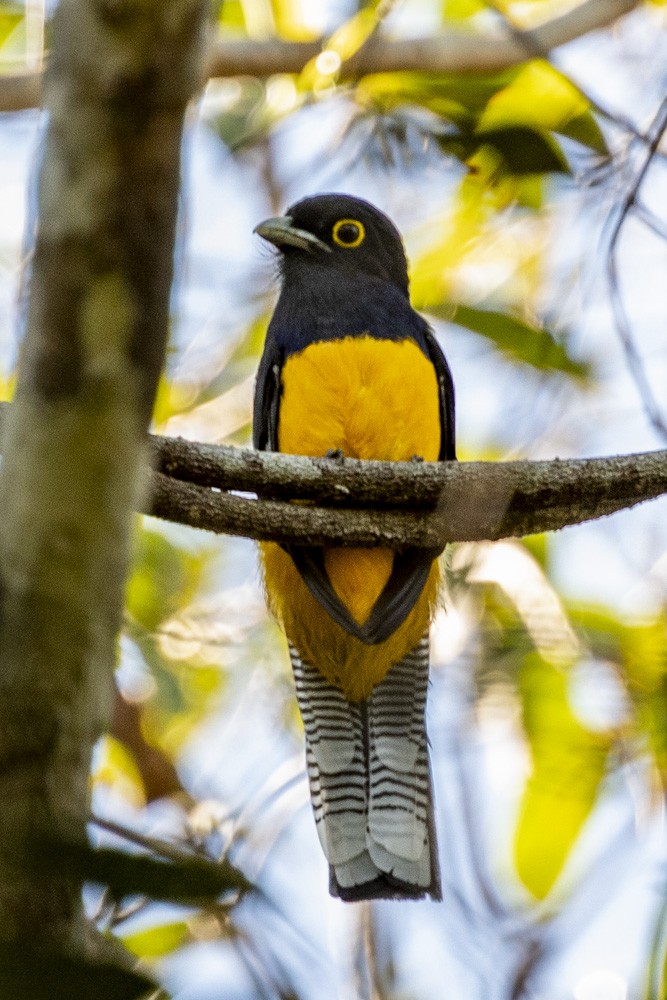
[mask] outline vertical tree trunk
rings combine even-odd
[[[24,845],[43,833],[84,839],[92,745],[109,722],[116,638],[119,625],[132,510],[136,508],[147,428],[166,342],[183,118],[188,100],[199,83],[206,3],[202,0],[61,0],[55,16],[45,98],[49,121],[41,171],[39,227],[33,263],[27,331],[20,358],[17,391],[4,434],[0,504],[0,942],[76,948],[83,944],[80,886],[58,875],[37,882],[1,859],[3,848]]]

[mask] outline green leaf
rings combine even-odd
[[[426,306],[429,312],[474,332],[488,339],[503,353],[540,371],[562,373],[585,382],[590,376],[590,369],[587,363],[570,358],[564,345],[556,341],[553,335],[546,329],[534,326],[505,313],[475,308],[465,305],[443,303],[439,305],[430,304]]]
[[[183,921],[161,925],[121,937],[123,945],[139,958],[148,959],[153,959],[161,957],[172,952],[182,945],[190,936],[189,925]]]
[[[525,658],[519,677],[524,726],[530,744],[533,767],[522,798],[514,841],[514,855],[517,873],[524,884],[538,900],[546,897],[560,873],[597,799],[612,741],[611,734],[591,733],[574,716],[568,700],[566,672],[546,663],[533,652]]]
[[[3,3],[0,7],[0,50],[10,41],[13,34],[19,26],[24,27],[25,17],[25,10],[23,6],[11,3]],[[11,47],[16,47],[18,51],[25,45],[25,33],[23,30],[21,40],[17,45]]]
[[[576,141],[602,155],[608,155],[609,151],[603,134],[593,114],[588,111],[578,116],[572,117],[567,123],[554,130]]]
[[[509,126],[480,132],[460,132],[433,136],[443,152],[453,156],[465,163],[474,171],[482,169],[489,174],[489,180],[507,175],[518,176],[537,175],[549,173],[571,173],[570,168],[566,158],[555,139],[550,135],[529,127],[519,126]],[[476,163],[474,158],[483,156],[485,150],[495,154],[492,159],[492,169],[485,163]]]
[[[219,27],[224,31],[230,31],[242,34],[247,34],[244,10],[242,0],[222,0],[217,19]]]
[[[572,173],[567,160],[558,144],[551,135],[527,126],[506,126],[476,132],[478,146],[491,146],[502,157],[504,172],[515,175],[554,173]]]
[[[97,1000],[136,1000],[147,995],[155,990],[155,983],[140,974],[105,963],[93,963],[83,958],[66,956],[58,953],[37,953],[23,947],[0,945],[0,997],[15,1000],[72,1000],[93,997]]]
[[[441,117],[458,125],[466,124],[472,128],[493,95],[511,81],[516,74],[516,70],[512,69],[498,74],[433,74],[413,72],[381,73],[367,75],[360,80],[355,90],[355,98],[363,105],[387,111],[406,105],[414,105],[428,109]]]
[[[488,9],[488,7],[484,0],[443,0],[442,9],[443,17],[448,20],[458,21],[459,20],[466,20]]]
[[[143,855],[136,855],[108,848],[96,849],[87,844],[77,844],[62,840],[53,840],[41,843],[40,866],[45,870],[69,874],[76,879],[106,885],[116,899],[135,894],[146,895],[153,899],[191,905],[216,898],[224,892],[248,892],[253,886],[239,870],[226,861],[216,862],[200,857],[183,855],[179,861],[162,861]]]
[[[541,133],[556,132],[566,135],[602,154],[608,151],[604,138],[590,110],[589,102],[564,74],[543,60],[534,60],[524,66],[510,82],[491,96],[479,119],[476,131],[480,134],[506,127],[529,128]]]

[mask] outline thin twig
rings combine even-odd
[[[633,206],[633,210],[636,217],[654,233],[667,243],[667,223],[654,214],[641,200],[635,199]]]
[[[194,855],[181,849],[166,841],[156,838],[147,836],[115,822],[91,813],[89,817],[89,822],[104,830],[139,846],[150,852],[161,856],[176,863],[191,862]]]
[[[649,142],[641,165],[635,176],[618,209],[618,213],[609,238],[607,254],[607,271],[611,302],[617,332],[623,348],[630,373],[638,390],[646,414],[652,426],[663,438],[667,439],[667,427],[645,371],[642,359],[635,342],[631,323],[626,310],[620,288],[617,257],[618,245],[623,226],[629,214],[634,207],[641,187],[667,128],[667,97],[661,103],[649,130]]]

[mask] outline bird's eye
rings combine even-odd
[[[332,237],[335,243],[340,246],[349,249],[358,247],[363,241],[365,237],[365,229],[363,225],[360,221],[351,219],[341,219],[333,226]]]

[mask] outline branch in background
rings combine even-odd
[[[344,64],[341,74],[343,79],[376,72],[415,71],[441,73],[498,71],[526,60],[527,47],[520,33],[509,39],[501,33],[478,35],[451,30],[441,36],[390,41],[375,36],[353,59]],[[281,73],[299,73],[322,49],[322,40],[310,42],[289,42],[276,39],[267,41],[245,40],[221,40],[212,45],[206,64],[205,75],[211,77],[258,76],[263,77]],[[606,27],[638,6],[640,0],[585,0],[576,7],[534,28],[530,33],[530,46],[537,46],[540,52],[548,52],[589,32]],[[0,111],[12,111],[35,107],[39,102],[41,83],[38,73],[0,78]]]
[[[162,468],[176,468],[169,458],[173,444],[178,454],[178,477],[189,475],[184,462],[192,449],[192,482],[155,472],[153,502],[145,509],[159,517],[213,531],[288,543],[438,547],[453,541],[492,540],[553,530],[613,513],[667,492],[667,451],[608,458],[523,462],[405,463],[307,458],[193,444],[168,438],[154,440]],[[261,494],[324,500],[336,506],[318,506],[271,499],[254,500],[209,488],[256,490]],[[359,509],[360,504],[372,504],[375,509]],[[411,509],[386,509],[388,505]],[[213,461],[218,451],[219,465]]]
[[[648,420],[661,437],[667,440],[667,423],[653,391],[633,335],[632,326],[625,307],[621,293],[617,259],[618,248],[623,226],[634,208],[641,188],[667,129],[667,97],[661,103],[648,131],[648,145],[640,167],[629,189],[626,193],[618,209],[618,214],[610,235],[607,253],[607,272],[610,290],[610,297],[616,330],[621,342],[630,374],[634,381],[641,399]],[[645,222],[645,210],[640,209],[638,217]]]
[[[184,788],[172,762],[163,751],[147,742],[141,728],[141,710],[138,705],[125,699],[116,687],[114,694],[114,705],[110,731],[113,736],[124,744],[131,752],[142,779],[146,800],[149,803],[164,797],[178,796],[186,807],[192,804],[192,800]]]
[[[390,41],[376,37],[353,58],[344,64],[341,73],[343,79],[376,72],[417,71],[437,73],[496,71],[526,60],[526,48],[518,38],[506,38],[503,32],[476,35],[466,32],[449,30],[443,34],[421,38]],[[235,42],[221,41],[216,44],[209,57],[208,76],[267,75],[300,72],[308,61],[321,51],[322,41],[308,43],[239,41]],[[530,32],[531,38],[541,51],[549,51],[591,31],[605,27],[636,7],[639,0],[586,0],[575,8],[538,26]]]

